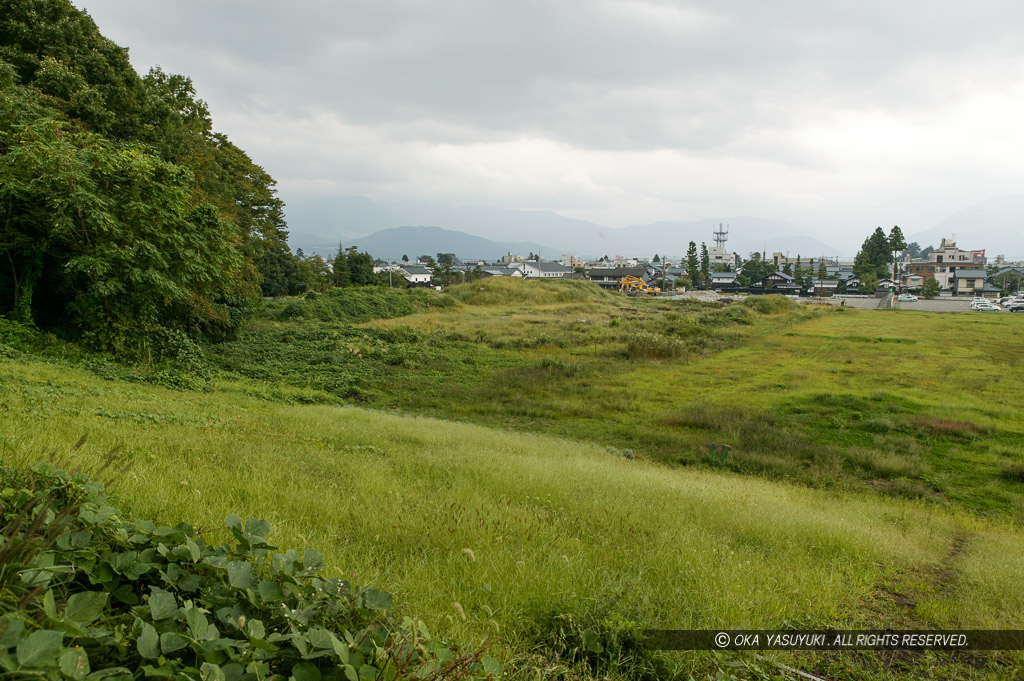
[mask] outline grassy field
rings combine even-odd
[[[215,357],[228,376],[304,391],[307,401],[342,401],[596,443],[670,465],[707,466],[711,442],[733,446],[726,464],[731,470],[829,488],[869,487],[886,494],[959,505],[979,512],[1024,517],[1024,424],[1016,407],[1024,401],[1024,372],[1018,352],[1022,321],[1009,315],[981,319],[970,314],[915,313],[911,315],[848,309],[801,308],[786,301],[760,299],[727,307],[682,302],[628,299],[581,285],[493,280],[455,289],[458,307],[436,305],[415,314],[354,326],[290,321],[273,308],[239,341],[216,347]]]
[[[1013,350],[1019,318],[795,309],[772,301],[722,308],[612,297],[583,287],[457,290],[456,304],[423,299],[416,314],[352,327],[271,308],[245,337],[213,351],[221,372],[202,391],[174,390],[54,343],[34,356],[0,345],[0,458],[9,465],[46,457],[95,467],[113,447],[122,447],[129,465],[111,483],[129,512],[167,522],[192,521],[217,541],[228,513],[269,519],[278,545],[317,547],[337,571],[395,593],[401,611],[419,615],[440,635],[470,649],[484,643],[514,678],[684,678],[790,679],[778,662],[834,679],[1008,679],[1024,662],[1019,653],[948,655],[765,653],[652,653],[632,647],[642,628],[878,627],[1017,628],[1024,617],[1023,483],[1012,474],[1023,462],[1018,404],[1022,369]],[[703,444],[723,440],[734,446],[724,470],[712,470]],[[604,646],[601,654],[578,652],[593,640]],[[88,442],[73,455],[70,448],[85,434]]]

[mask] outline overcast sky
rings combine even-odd
[[[931,227],[952,212],[995,195],[1019,193],[1024,164],[1024,4],[1017,0],[938,2],[931,0],[727,0],[680,2],[613,0],[289,0],[75,0],[113,41],[129,47],[133,65],[144,74],[152,64],[190,76],[212,111],[215,129],[225,132],[279,181],[281,197],[291,205],[310,197],[339,194],[550,210],[612,226],[741,214],[793,221],[827,237],[856,229],[858,242],[876,225],[901,225],[908,234]]]

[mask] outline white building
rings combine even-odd
[[[515,263],[510,266],[522,270],[524,278],[561,278],[572,272],[572,268],[563,265],[559,263],[526,261],[525,263]]]
[[[417,265],[403,265],[401,270],[409,283],[414,286],[419,285],[421,286],[430,284],[432,276],[432,271],[423,266]]]
[[[711,266],[718,265],[724,265],[732,269],[736,268],[738,259],[736,254],[728,252],[724,247],[713,246],[708,248],[709,260]]]

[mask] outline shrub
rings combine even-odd
[[[577,611],[571,609],[546,613],[539,619],[535,636],[546,660],[567,663],[589,677],[604,678],[614,674],[616,678],[651,680],[670,677],[664,659],[646,645],[644,632],[634,620],[610,610],[609,606],[593,610]]]
[[[184,523],[169,528],[144,520],[129,521],[114,507],[97,482],[39,465],[30,472],[0,468],[0,602],[7,613],[0,618],[0,668],[8,674],[44,679],[128,681],[145,676],[212,681],[255,681],[266,678],[293,678],[297,681],[356,681],[367,678],[482,679],[500,671],[495,661],[477,652],[461,655],[432,640],[423,623],[407,618],[400,623],[391,615],[392,597],[386,592],[323,576],[322,556],[315,550],[277,552],[268,542],[270,527],[266,521],[226,518],[233,544],[209,547],[195,529]]]
[[[324,295],[309,294],[303,299],[288,304],[279,314],[282,319],[306,319],[332,322],[360,323],[372,320],[400,317],[422,311],[432,306],[449,307],[457,303],[453,300],[429,289],[394,289],[367,286],[329,289]]]
[[[791,300],[781,295],[773,294],[771,295],[759,295],[749,296],[743,300],[742,304],[762,314],[774,315],[796,310],[798,306]]]

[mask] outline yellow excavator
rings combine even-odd
[[[642,294],[651,295],[655,295],[661,292],[661,288],[651,286],[638,277],[630,276],[625,276],[619,280],[619,291],[631,295],[638,295]]]

